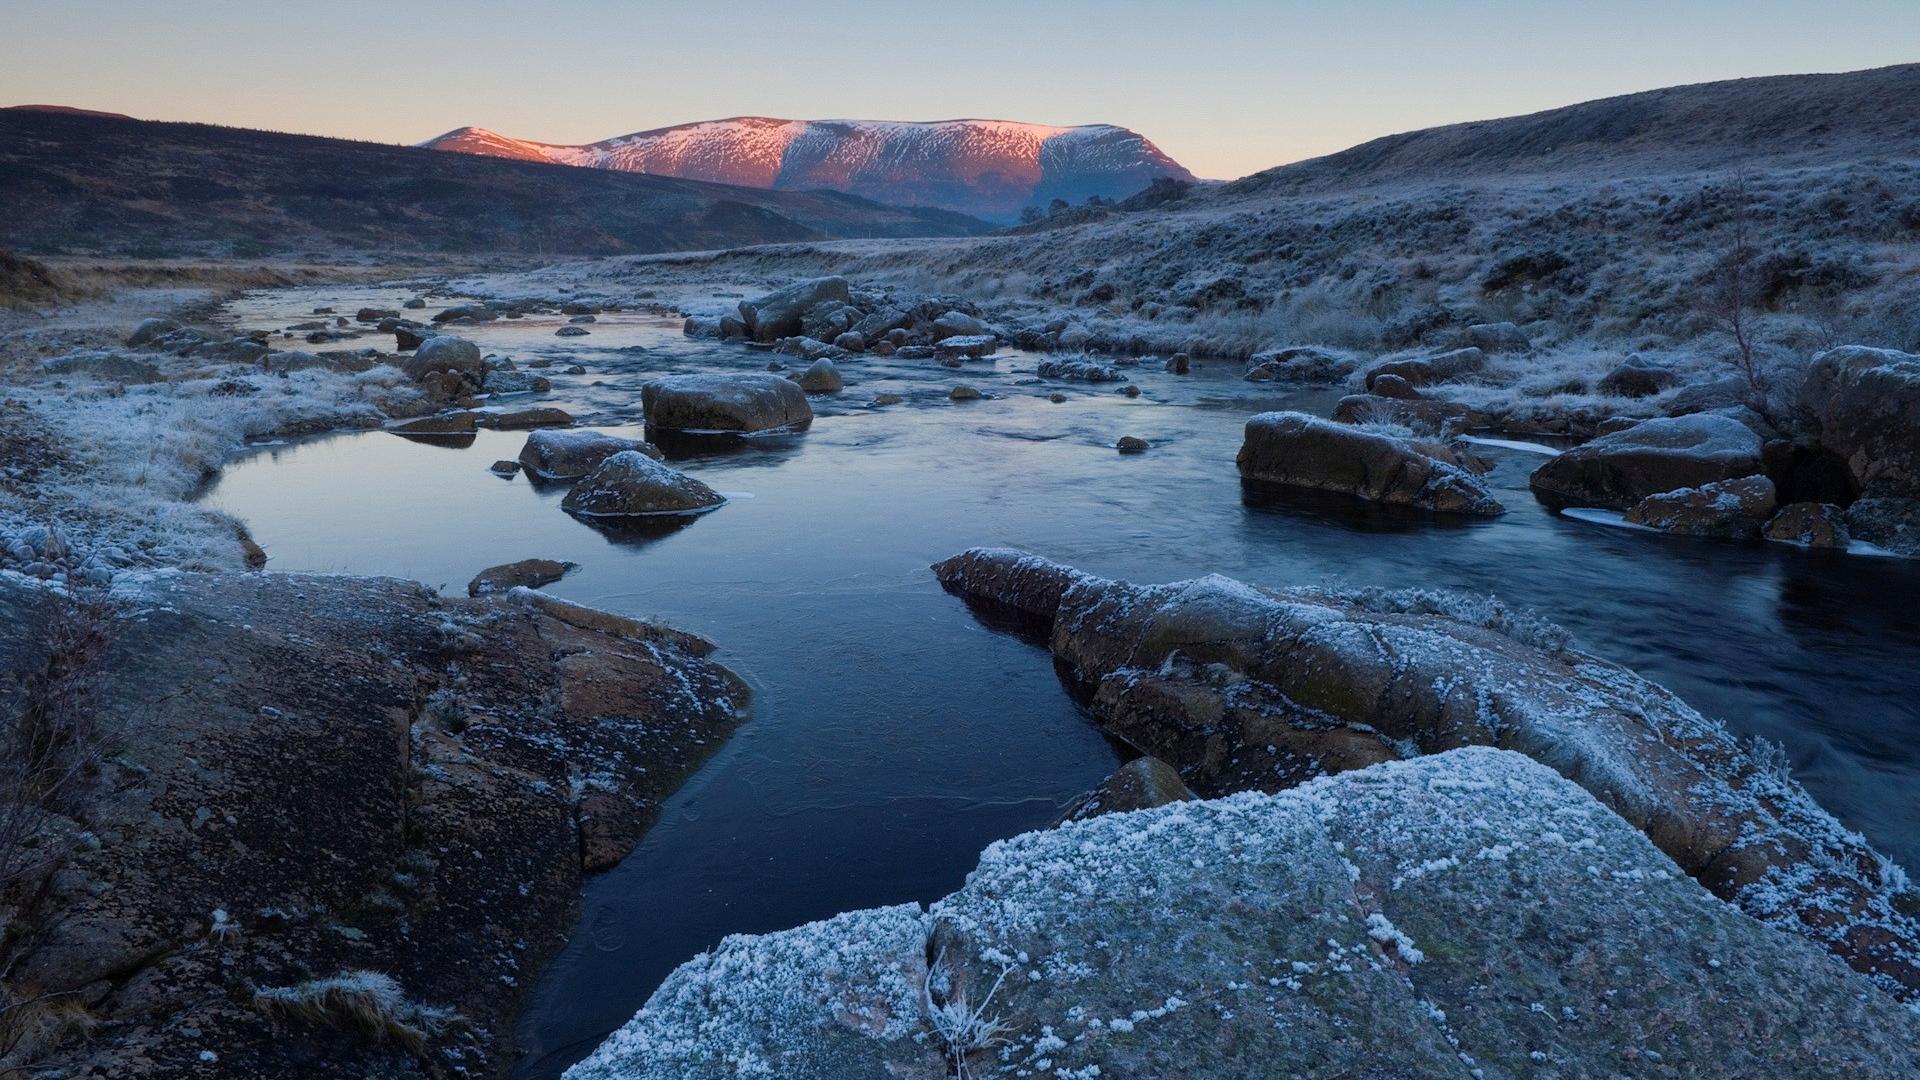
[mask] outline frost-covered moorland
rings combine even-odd
[[[1920,129],[1911,106],[1920,99],[1920,65],[1842,75],[1756,79],[1656,91],[1538,114],[1389,137],[1322,159],[1278,168],[1223,185],[1161,188],[1114,208],[1078,209],[1006,236],[957,240],[785,245],[700,255],[618,259],[554,268],[534,280],[657,290],[698,310],[719,310],[694,283],[771,283],[822,272],[969,297],[1011,329],[1068,321],[1055,345],[1247,357],[1267,349],[1311,345],[1375,355],[1451,343],[1468,325],[1515,322],[1534,348],[1457,391],[1460,401],[1545,418],[1591,409],[1649,413],[1600,389],[1601,378],[1633,352],[1700,382],[1738,373],[1731,321],[1738,314],[1766,381],[1785,397],[1810,356],[1840,343],[1920,349]]]

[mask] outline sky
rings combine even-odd
[[[458,4],[412,0],[0,0],[0,104],[51,103],[121,112],[148,119],[195,121],[391,142],[417,142],[468,123],[540,142],[583,142],[689,121],[740,115],[908,120],[986,117],[1052,124],[1111,123],[1136,129],[1202,177],[1230,178],[1403,130],[1515,114],[1660,86],[1755,75],[1852,70],[1920,60],[1920,0],[1621,0],[1577,3],[1560,0],[1104,0],[782,3],[759,0],[470,0]]]

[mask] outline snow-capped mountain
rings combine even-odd
[[[937,207],[997,220],[1011,220],[1027,205],[1044,206],[1057,197],[1076,204],[1093,195],[1124,199],[1161,177],[1191,180],[1193,175],[1138,133],[1112,125],[1061,127],[1005,121],[969,119],[936,122],[812,121],[740,117],[644,131],[582,146],[557,145],[514,139],[477,127],[461,128],[420,144],[433,149],[618,170],[781,190],[833,189],[896,205]]]

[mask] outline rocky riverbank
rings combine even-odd
[[[468,600],[389,578],[271,574],[242,524],[188,502],[204,479],[252,441],[379,425],[470,404],[497,365],[420,362],[363,347],[314,352],[283,348],[273,334],[166,317],[128,326],[110,305],[104,324],[17,329],[4,339],[6,399],[0,406],[0,624],[7,748],[0,828],[4,997],[0,997],[0,1066],[31,1076],[498,1076],[512,1063],[512,1023],[534,977],[573,929],[584,875],[614,865],[635,845],[669,794],[746,718],[749,691],[697,637],[506,586]],[[335,338],[371,332],[374,320],[318,319]]]

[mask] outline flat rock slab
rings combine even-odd
[[[1245,1078],[1251,1076],[1907,1076],[1920,1067],[1920,1019],[1806,941],[1765,928],[1715,899],[1580,787],[1515,753],[1472,748],[1324,779],[1279,795],[1255,794],[1100,816],[991,845],[962,889],[924,910],[911,904],[851,913],[781,933],[732,937],[674,972],[633,1019],[567,1075],[570,1080],[695,1080],[763,1076],[788,1080],[984,1076]]]

